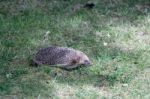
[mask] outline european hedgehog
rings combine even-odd
[[[39,50],[35,56],[35,58],[33,60],[34,63],[38,65],[42,65],[43,64],[51,66],[55,66],[68,70],[74,69],[74,68],[82,66],[81,67],[91,66],[92,63],[91,62],[87,56],[87,55],[82,52],[78,50],[76,50],[72,48],[63,47],[51,46],[52,47],[43,48]]]

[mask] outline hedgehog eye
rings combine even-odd
[[[84,65],[91,65],[91,62],[88,60],[84,60]]]
[[[84,60],[85,63],[90,62],[88,60]]]
[[[85,63],[88,63],[88,60],[84,60]]]

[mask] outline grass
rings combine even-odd
[[[79,3],[83,4],[87,2],[86,0],[81,0],[77,1],[73,0],[57,0],[53,1],[43,0],[31,0],[21,1],[15,0],[11,1],[7,0],[1,0],[0,3],[0,72],[0,98],[40,98],[52,98],[57,99],[61,98],[70,99],[70,98],[89,99],[121,98],[146,99],[150,98],[150,59],[150,39],[149,41],[150,33],[150,11],[149,0],[116,0],[91,0],[97,5],[92,9],[81,8],[74,11],[71,10]],[[46,66],[36,67],[29,67],[29,59],[32,58],[39,48],[48,46],[53,45],[72,47],[80,50],[86,53],[92,61],[94,65],[89,68],[82,68],[79,70],[69,72]],[[50,33],[44,41],[44,36],[48,30]],[[56,71],[59,74],[55,75]]]

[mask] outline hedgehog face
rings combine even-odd
[[[91,66],[92,64],[88,57],[85,59],[86,58],[82,59],[81,57],[80,64],[86,66]]]
[[[79,60],[79,64],[86,66],[91,66],[92,64],[92,63],[87,56],[83,53],[82,52],[82,56],[80,56]]]

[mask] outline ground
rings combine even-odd
[[[15,0],[11,1],[7,0],[1,0],[0,3],[0,72],[0,98],[6,99],[15,98],[36,98],[41,99],[45,98],[64,99],[71,99],[69,98],[78,99],[114,99],[118,98],[133,99],[150,99],[150,38],[150,0],[93,0],[89,1],[85,0],[23,0]],[[71,47],[82,51],[87,54],[93,63],[93,66],[86,68],[80,68],[80,69],[68,72],[57,68],[52,68],[48,66],[34,67],[29,65],[31,59],[40,48],[49,46],[54,45]],[[95,4],[95,8],[82,8],[85,3],[90,2]]]

